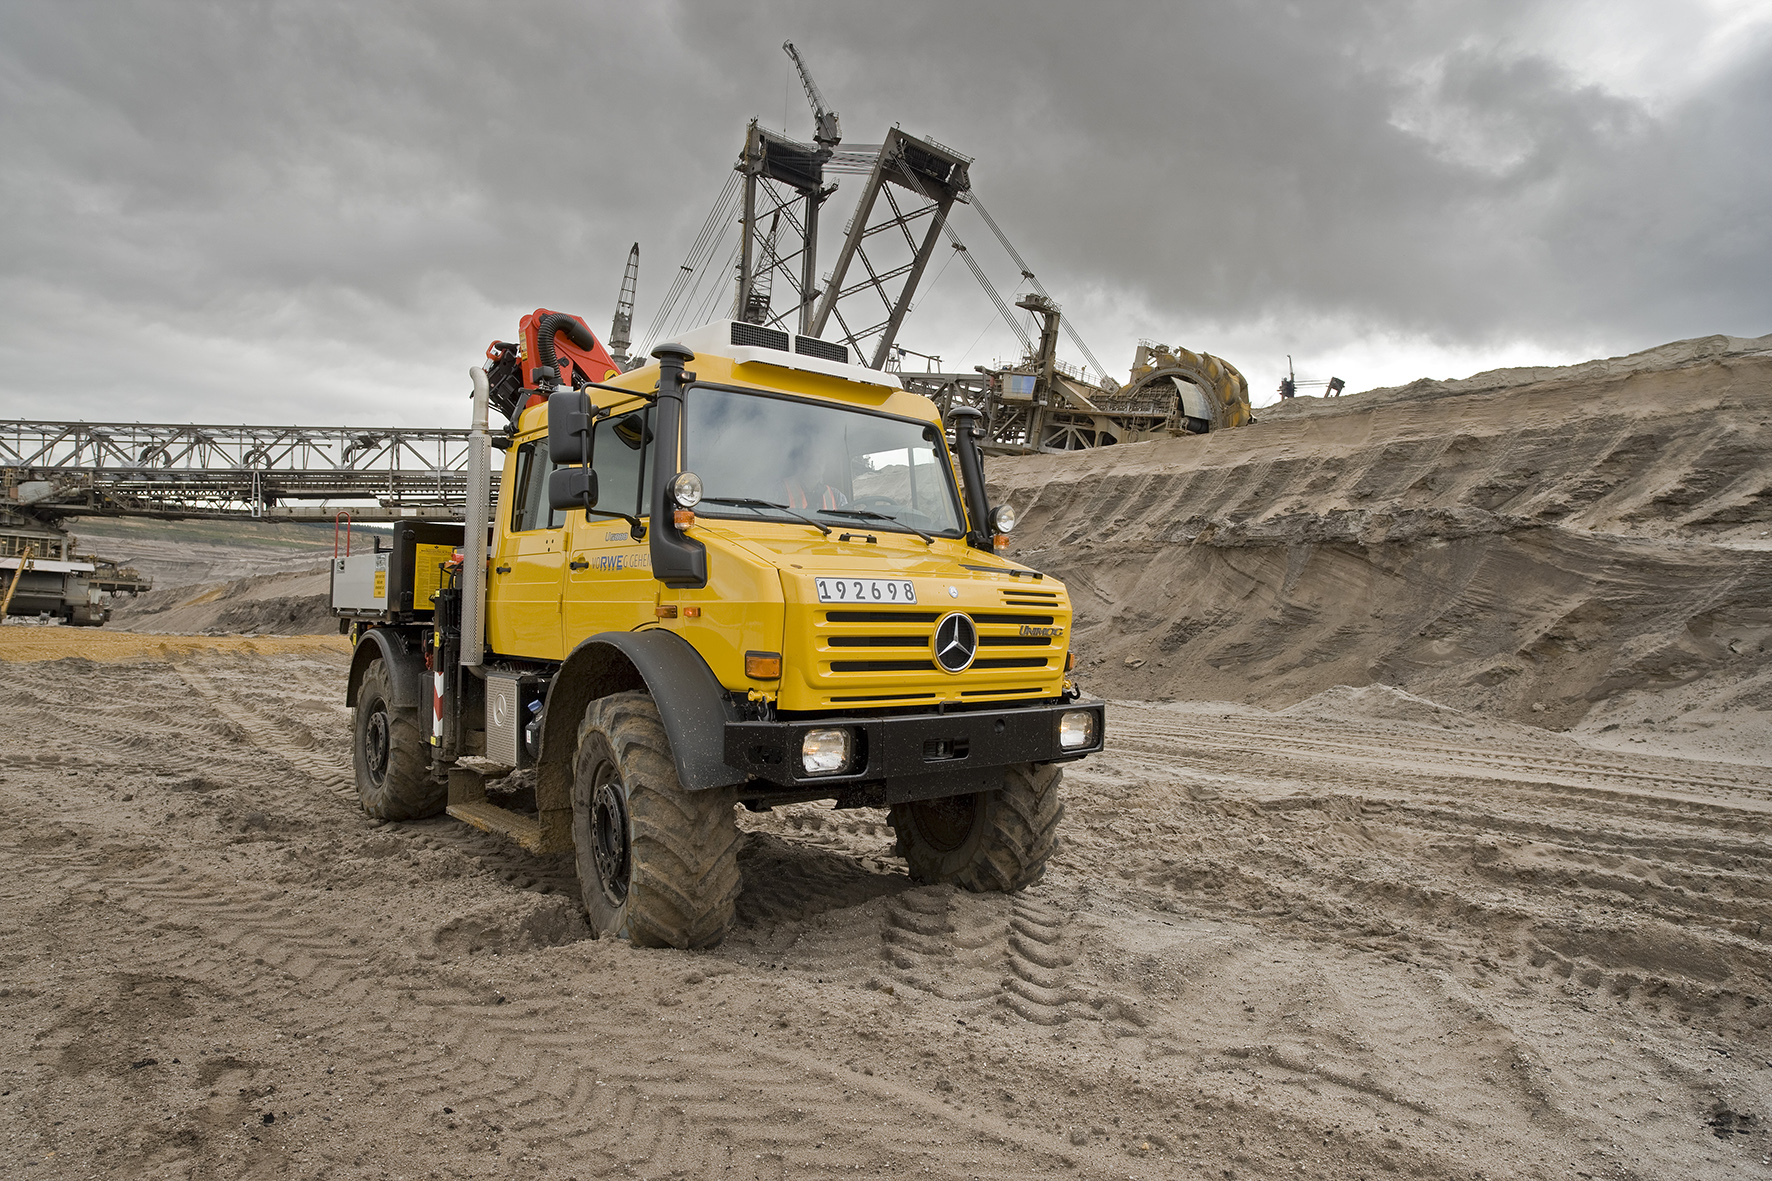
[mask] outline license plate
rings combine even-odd
[[[917,603],[914,586],[910,580],[885,579],[861,579],[828,577],[814,579],[820,603],[859,603],[874,604]]]

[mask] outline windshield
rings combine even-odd
[[[688,468],[701,476],[705,494],[697,511],[705,515],[806,516],[831,525],[959,536],[961,517],[938,426],[827,404],[701,387],[692,387],[687,398]]]

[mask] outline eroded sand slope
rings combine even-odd
[[[1077,640],[1088,688],[1109,697],[1231,699],[1282,707],[1335,685],[1391,684],[1436,701],[1547,727],[1651,725],[1666,738],[1689,732],[1693,751],[1742,757],[1772,742],[1772,338],[1707,348],[1689,346],[1562,371],[1528,371],[1268,408],[1251,428],[1098,452],[992,460],[993,489],[1023,511],[1015,555],[1067,582],[1078,608]]]

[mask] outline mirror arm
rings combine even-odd
[[[646,524],[637,517],[615,511],[591,508],[584,510],[587,517],[594,516],[605,518],[620,519],[628,523],[630,527],[630,536],[636,541],[643,541],[646,536]]]
[[[643,391],[620,387],[598,382],[586,382],[578,389],[597,389],[622,394],[628,397],[642,400],[650,404],[657,402],[658,392],[656,388],[650,391]]]

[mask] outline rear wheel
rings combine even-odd
[[[447,784],[435,782],[429,774],[428,759],[416,708],[401,708],[394,706],[391,678],[384,660],[377,659],[369,665],[358,687],[354,724],[353,758],[357,789],[364,812],[374,818],[399,821],[433,816],[445,809]]]
[[[912,879],[925,883],[952,883],[974,891],[1014,891],[1038,883],[1057,844],[1057,827],[1064,811],[1058,795],[1063,769],[1052,765],[1021,764],[1005,768],[1005,785],[996,791],[895,805],[888,818],[898,837],[896,852],[906,859]]]
[[[655,704],[646,693],[625,692],[591,701],[579,730],[572,789],[573,835],[581,890],[592,929],[599,935],[625,935],[637,946],[691,948],[718,944],[732,924],[740,885],[737,857],[740,838],[734,814],[735,794],[730,787],[691,792],[681,788],[667,736]]]

